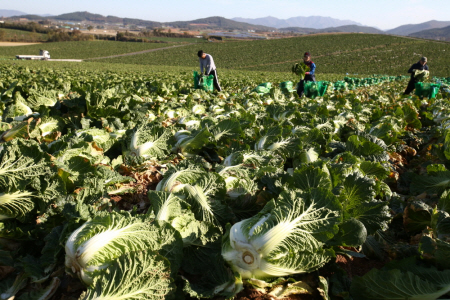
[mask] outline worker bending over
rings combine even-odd
[[[221,88],[218,80],[216,67],[212,56],[211,55],[206,53],[201,50],[199,50],[197,54],[199,58],[200,65],[200,69],[201,73],[205,72],[204,73],[206,76],[211,75],[214,77],[213,82],[215,89],[220,92],[222,90]]]

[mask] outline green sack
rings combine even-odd
[[[203,89],[203,90],[212,92],[214,88],[214,84],[213,83],[214,77],[213,75],[205,76],[200,76],[197,71],[194,71],[193,75],[194,83],[194,88],[197,89]]]
[[[279,88],[284,92],[294,92],[295,90],[293,86],[293,82],[291,81],[284,81],[286,82],[282,82],[279,84]]]
[[[325,81],[320,81],[316,82],[312,81],[305,81],[304,84],[304,90],[305,96],[311,98],[320,97],[324,95],[325,94],[329,84],[329,82]]]
[[[269,93],[272,87],[272,84],[269,82],[265,83],[263,83],[257,86],[253,91],[259,94],[265,94]]]
[[[415,84],[415,95],[422,97],[435,98],[439,91],[440,85],[438,84],[428,83],[418,82],[416,83]]]

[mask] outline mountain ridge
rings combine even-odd
[[[407,36],[411,34],[430,29],[441,28],[448,26],[450,26],[450,21],[443,21],[431,20],[429,21],[417,24],[410,24],[402,25],[398,27],[385,31],[386,33],[390,34]]]
[[[251,19],[252,18],[232,18],[232,20],[256,25],[260,25],[278,28],[289,27],[299,27],[304,28],[323,29],[331,27],[336,27],[348,25],[357,25],[361,26],[362,24],[349,20],[342,20],[329,17],[315,16],[304,17],[300,16],[286,19],[279,19],[275,17],[269,16],[268,17]]]
[[[385,34],[385,32],[374,27],[363,26],[355,25],[343,25],[345,26],[332,27],[321,29],[295,27],[279,28],[278,30],[285,32],[292,32],[306,34],[329,33],[360,33],[381,34]]]
[[[23,15],[27,14],[27,13],[20,11],[16,10],[12,10],[0,9],[0,17],[10,17],[19,15]]]
[[[425,30],[411,34],[409,36],[418,38],[429,39],[439,40],[446,41],[450,41],[450,26],[449,26],[441,28],[437,28]]]
[[[226,30],[230,29],[247,30],[254,30],[265,31],[274,30],[275,28],[258,25],[249,24],[235,21],[221,17],[216,16],[186,21],[162,22],[130,18],[122,18],[114,16],[104,16],[100,14],[95,14],[84,11],[74,12],[48,17],[50,19],[64,21],[71,21],[78,22],[87,21],[101,23],[121,23],[127,25],[145,26],[150,29],[165,26],[170,26],[176,28],[199,29],[197,28],[208,29],[220,28]],[[14,16],[15,19],[20,18],[27,18],[31,21],[35,21],[46,17],[31,15],[26,15]]]

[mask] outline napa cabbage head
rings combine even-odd
[[[66,254],[65,261],[66,271],[70,274],[77,275],[82,281],[88,285],[92,284],[93,276],[94,273],[107,268],[115,259],[124,254],[135,251],[150,250],[160,250],[162,255],[165,252],[163,243],[170,243],[171,253],[178,253],[175,249],[179,248],[180,254],[182,247],[182,241],[180,236],[176,234],[173,228],[153,222],[146,216],[133,217],[128,213],[114,213],[102,216],[98,216],[82,225],[70,235],[65,245],[65,250]]]
[[[168,153],[170,139],[172,138],[172,131],[161,126],[153,125],[147,122],[146,124],[138,125],[132,130],[127,131],[126,138],[126,147],[124,150],[124,155],[131,157],[140,157],[148,159],[153,158],[160,158],[165,157]]]
[[[313,189],[306,193],[299,191],[286,191],[281,193],[278,199],[270,201],[259,214],[230,226],[223,240],[222,256],[243,279],[250,278],[264,279],[272,277],[287,276],[293,274],[309,272],[316,270],[328,262],[333,255],[333,251],[322,248],[323,244],[337,233],[338,225],[342,219],[340,215],[341,207],[336,197],[330,192],[324,189]]]

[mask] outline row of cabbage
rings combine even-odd
[[[251,87],[235,86],[216,94],[191,89],[190,82],[170,74],[109,74],[66,72],[58,73],[20,68],[16,70],[4,67],[1,71],[0,95],[2,110],[0,157],[0,264],[5,270],[0,299],[48,299],[63,290],[68,275],[78,278],[86,287],[80,299],[120,298],[127,299],[167,299],[233,297],[245,287],[251,287],[280,298],[299,293],[318,295],[324,299],[392,299],[393,294],[420,299],[434,299],[450,291],[450,270],[446,259],[449,247],[449,184],[436,183],[436,176],[448,176],[446,148],[436,149],[441,164],[429,163],[426,176],[410,170],[403,175],[393,158],[401,152],[414,153],[430,139],[444,139],[445,125],[439,126],[447,114],[448,100],[439,95],[435,100],[400,97],[401,84],[393,83],[352,92],[337,91],[316,99],[300,98],[275,88],[263,96],[252,91]],[[374,270],[350,283],[338,272],[331,276],[317,276],[317,285],[302,281],[302,274],[333,267],[336,254],[375,259],[382,256],[395,230],[389,224],[399,222],[410,235],[426,231],[418,245],[399,250],[409,260],[395,261],[383,270]],[[403,195],[424,194],[425,198],[411,200]],[[375,280],[388,288],[382,291],[372,284]],[[131,202],[128,210],[122,210],[126,198]]]

